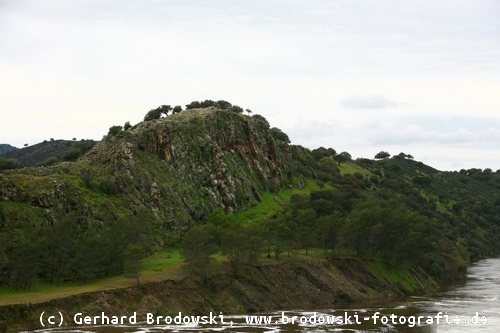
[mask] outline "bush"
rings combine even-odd
[[[59,162],[59,159],[57,157],[53,156],[51,157],[49,157],[42,162],[41,165],[45,166],[49,166],[58,162]]]
[[[376,154],[374,158],[377,159],[382,159],[389,158],[391,156],[388,152],[384,151],[380,151],[380,152]]]
[[[270,128],[270,125],[266,118],[260,115],[256,114],[252,116],[252,118],[261,123],[264,124],[265,128]]]
[[[111,127],[110,127],[108,132],[108,136],[115,136],[122,132],[123,128],[124,127],[116,125]]]
[[[0,158],[0,170],[13,169],[17,168],[19,165],[19,164],[18,160],[11,158]]]
[[[74,161],[80,157],[81,155],[81,150],[75,147],[73,147],[67,151],[64,156],[64,160],[67,161]]]
[[[270,133],[274,139],[286,143],[290,143],[290,140],[287,134],[286,134],[279,129],[275,127],[274,127],[270,129]]]
[[[105,180],[100,181],[99,185],[98,186],[99,190],[104,193],[109,195],[113,195],[118,193],[118,188],[114,182],[105,179]]]
[[[234,105],[229,109],[233,112],[239,113],[243,113],[244,110],[240,106]]]

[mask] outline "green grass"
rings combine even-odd
[[[140,268],[142,273],[164,271],[165,269],[174,265],[179,265],[183,263],[183,260],[180,254],[180,249],[170,249],[166,250],[153,254],[153,255],[142,260]]]
[[[370,171],[359,166],[351,162],[347,161],[348,162],[341,163],[338,167],[341,174],[342,175],[359,173],[366,177],[371,175]]]
[[[444,214],[450,214],[450,212],[447,206],[441,202],[437,196],[429,193],[422,190],[419,191],[419,192],[421,196],[425,198],[428,202],[429,201],[432,199],[433,199],[436,205],[436,210],[441,213]]]
[[[243,224],[247,224],[260,221],[271,218],[274,215],[283,211],[286,206],[289,202],[293,194],[308,195],[311,191],[320,190],[319,185],[313,179],[304,179],[304,187],[300,189],[295,186],[292,188],[282,189],[276,193],[272,193],[266,192],[263,194],[261,202],[249,209],[235,213],[235,215],[238,221]],[[324,188],[330,188],[332,185],[325,185]]]
[[[427,279],[422,279],[423,273],[418,275],[422,275],[420,281],[412,272],[417,272],[410,264],[398,266],[397,268],[387,266],[383,261],[374,259],[376,260],[367,260],[368,267],[372,273],[378,278],[387,280],[390,284],[395,286],[400,285],[410,292],[414,292],[424,287],[431,289],[435,287],[436,285],[435,281],[431,281]]]

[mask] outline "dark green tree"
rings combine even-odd
[[[108,132],[108,136],[115,136],[122,132],[123,128],[122,126],[116,125],[111,127],[110,127]]]
[[[270,125],[266,118],[258,114],[254,114],[252,117],[252,119],[253,119],[264,125],[265,128],[270,128]]]
[[[11,158],[4,158],[0,157],[0,170],[13,169],[17,168],[19,165],[19,163],[17,159]]]
[[[214,240],[219,247],[221,244],[224,232],[228,229],[233,225],[237,223],[236,217],[232,214],[228,214],[224,212],[221,208],[217,208],[208,215],[207,220],[207,224],[214,225]]]
[[[281,142],[286,143],[290,143],[290,139],[289,139],[288,135],[281,131],[279,128],[274,127],[270,129],[270,133],[273,138]]]
[[[149,121],[153,120],[160,119],[162,115],[168,116],[171,110],[172,112],[172,107],[169,105],[161,105],[161,106],[155,109],[150,110],[144,117],[144,121]]]
[[[377,153],[374,157],[376,159],[385,159],[390,157],[391,155],[386,151],[381,151]]]
[[[260,226],[256,224],[246,227],[244,227],[239,224],[233,224],[224,231],[221,245],[221,249],[228,257],[230,265],[234,275],[236,276],[243,265],[251,265],[257,263],[260,254],[262,242],[262,231]]]
[[[237,113],[243,113],[244,110],[240,106],[234,105],[230,108],[230,111]]]
[[[172,112],[172,107],[169,105],[162,105],[158,108],[161,111],[159,112],[167,117],[170,112],[171,110]]]
[[[336,155],[336,151],[332,148],[319,147],[319,148],[312,150],[311,152],[315,160],[318,161],[324,158],[325,157],[332,157]]]
[[[231,103],[224,100],[220,100],[216,102],[216,106],[224,110],[226,109],[230,109],[232,106],[232,104]]]
[[[69,214],[59,218],[55,221],[44,239],[43,248],[43,259],[41,267],[44,271],[43,275],[47,280],[52,281],[63,278],[70,280],[74,279],[74,271],[71,262],[75,256],[81,234],[77,218],[74,214]]]
[[[308,249],[314,246],[315,235],[317,230],[313,227],[316,219],[316,213],[314,209],[310,208],[309,209],[299,210],[296,215],[293,217],[297,224],[297,235],[300,246],[305,250],[305,254],[308,255]]]
[[[172,114],[176,114],[181,112],[182,111],[182,107],[179,105],[175,106],[172,110]]]
[[[236,275],[239,269],[243,265],[245,258],[245,250],[247,246],[247,236],[242,226],[238,224],[233,224],[225,230],[222,237],[221,248],[224,254],[228,255],[229,262],[232,269],[234,275]]]
[[[102,238],[99,231],[94,227],[89,229],[82,235],[77,247],[75,256],[72,261],[72,267],[76,274],[76,279],[82,281],[113,274],[118,274],[122,273],[123,267],[122,261],[118,262],[116,257],[112,257],[111,252],[112,243]],[[111,236],[111,235],[105,232],[106,236]],[[119,259],[122,260],[121,256]]]
[[[41,268],[41,250],[40,242],[44,239],[39,228],[31,225],[11,235],[10,243],[12,247],[8,256],[8,273],[10,286],[15,289],[30,289],[38,274]]]
[[[335,213],[335,214],[323,216],[319,217],[315,222],[315,228],[317,232],[318,240],[324,253],[326,254],[329,247],[331,248],[331,252],[334,253],[338,243],[342,241],[339,236],[340,232],[342,229],[342,224],[344,220],[340,213]]]
[[[181,245],[181,253],[187,263],[190,273],[194,275],[198,275],[206,281],[208,277],[211,260],[211,256],[217,252],[218,248],[215,242],[215,229],[213,225],[205,224],[206,225],[193,226],[186,234]]]
[[[158,108],[156,109],[151,110],[145,115],[144,120],[144,121],[148,121],[155,120],[160,118],[162,114],[161,110]]]
[[[124,260],[124,272],[126,277],[135,278],[138,286],[140,283],[140,279],[139,281],[140,273],[140,263],[141,259],[145,257],[145,251],[143,247],[139,244],[135,243],[129,243],[125,249],[123,254]]]
[[[198,101],[192,101],[192,102],[186,105],[186,109],[191,109],[200,108],[202,107],[200,102]]]
[[[334,157],[335,159],[338,163],[338,165],[345,162],[350,161],[352,160],[352,156],[347,152],[346,153],[345,151],[340,153]]]
[[[71,147],[64,155],[64,157],[63,157],[65,161],[74,161],[78,159],[81,155],[82,154],[81,150],[76,147]],[[117,130],[116,133],[119,133],[120,131],[121,130]],[[117,135],[115,134],[110,134],[113,135]],[[111,133],[111,128],[110,131]],[[109,136],[109,133],[108,134]]]

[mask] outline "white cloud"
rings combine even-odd
[[[398,106],[398,103],[392,101],[388,99],[381,95],[371,94],[372,95],[366,95],[362,96],[358,95],[356,96],[349,96],[343,99],[340,103],[343,107],[350,109],[383,109],[390,108]]]
[[[500,129],[488,128],[480,130],[472,130],[463,128],[450,131],[442,131],[428,130],[416,125],[410,125],[399,128],[389,129],[376,133],[372,141],[376,145],[407,145],[424,144],[445,145],[458,147],[463,146],[473,147],[479,145],[484,145],[500,147]]]

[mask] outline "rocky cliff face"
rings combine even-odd
[[[282,186],[287,180],[286,176],[291,160],[290,147],[285,143],[279,141],[270,134],[268,124],[233,112],[209,110],[188,110],[175,119],[171,117],[155,122],[145,123],[136,129],[139,149],[152,153],[163,161],[169,168],[171,173],[178,175],[187,186],[193,186],[192,190],[197,190],[201,196],[207,198],[211,207],[219,206],[230,212],[251,206],[260,200],[260,191]],[[189,204],[184,203],[190,211]]]
[[[107,137],[76,162],[63,162],[50,167],[30,168],[3,172],[0,176],[0,223],[5,226],[27,222],[42,223],[55,223],[60,217],[72,214],[82,223],[101,223],[145,210],[166,229],[175,230],[183,229],[194,219],[201,219],[216,207],[220,207],[229,212],[245,209],[257,203],[263,191],[270,191],[290,184],[290,174],[294,164],[290,146],[278,136],[274,135],[264,118],[247,116],[237,113],[210,108],[189,110],[166,118],[141,123],[112,137]]]

